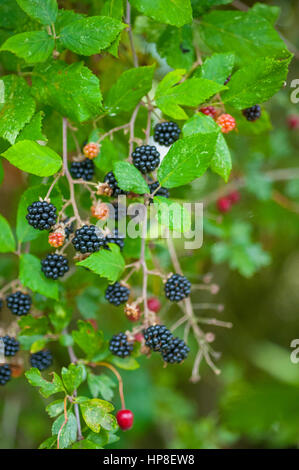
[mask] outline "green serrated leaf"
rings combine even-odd
[[[84,372],[83,367],[85,367],[81,364],[71,364],[67,367],[69,368],[63,367],[61,371],[61,376],[65,387],[67,391],[71,394],[80,386],[84,379]]]
[[[62,159],[58,154],[48,147],[40,145],[33,141],[25,140],[17,143],[12,146],[2,154],[2,157],[6,158],[10,163],[23,171],[39,176],[49,176],[58,172],[62,164]]]
[[[31,254],[23,254],[20,258],[20,272],[19,276],[21,281],[23,285],[31,289],[32,291],[37,292],[47,297],[52,298],[57,300],[59,296],[59,288],[57,282],[53,280],[46,278],[41,269],[41,263],[38,258]]]
[[[94,398],[80,403],[80,407],[84,420],[87,425],[93,432],[98,433],[102,427],[109,431],[117,428],[116,418],[108,412],[113,411],[114,407],[111,403],[97,398]]]
[[[121,254],[118,246],[114,244],[109,244],[110,250],[102,250],[98,252],[94,253],[89,256],[84,260],[77,263],[78,266],[82,266],[88,268],[93,272],[99,275],[108,279],[109,281],[114,282],[119,278],[123,271],[125,266],[125,262]]]
[[[65,392],[62,382],[58,375],[54,372],[52,373],[53,377],[51,383],[42,377],[40,371],[36,368],[32,368],[24,373],[32,387],[33,386],[40,387],[40,393],[46,398],[54,394],[61,392]]]
[[[0,49],[2,51],[9,51],[13,53],[19,57],[24,59],[27,63],[31,64],[39,62],[43,62],[47,60],[52,52],[54,48],[55,43],[54,38],[50,36],[46,31],[37,31],[33,32],[27,32],[18,34],[11,37],[4,42]]]
[[[158,179],[161,185],[170,188],[184,185],[203,175],[209,166],[215,150],[216,141],[218,133],[214,132],[215,133],[197,134],[185,137],[174,143],[164,158],[158,170]]]
[[[58,400],[56,400],[52,402],[46,406],[46,411],[51,418],[55,417],[59,415],[63,412],[64,408],[64,400],[62,399]]]
[[[140,12],[145,15],[155,20],[160,23],[164,23],[179,27],[192,22],[192,10],[190,0],[131,0],[131,4]]]
[[[229,76],[232,72],[234,66],[235,60],[235,55],[232,53],[216,53],[211,56],[207,58],[202,66],[196,70],[195,75],[206,79],[211,80],[220,84],[224,84],[225,81]]]
[[[5,218],[0,214],[0,252],[2,253],[11,252],[15,251],[16,248],[16,244],[15,239],[9,224]]]
[[[42,132],[42,122],[44,115],[45,114],[41,111],[37,113],[36,113],[28,124],[25,125],[25,126],[18,136],[16,140],[16,142],[23,140],[30,140],[39,141],[37,140],[43,141],[47,141],[47,139]]]
[[[50,25],[55,22],[58,10],[57,0],[17,0],[20,7],[32,18],[44,25]]]
[[[156,66],[147,66],[130,69],[122,73],[122,74],[115,84],[110,88],[105,101],[105,107],[111,112],[129,111],[135,107],[142,97],[148,93],[151,90],[154,70]]]
[[[110,378],[110,377],[104,374],[97,375],[93,374],[90,372],[88,375],[88,385],[90,390],[93,397],[96,398],[100,395],[102,396],[104,400],[111,401],[114,395],[114,393],[113,389],[116,385],[115,384]]]
[[[115,162],[113,166],[113,171],[117,181],[120,188],[126,191],[131,191],[138,194],[150,193],[149,187],[139,171],[133,165],[128,162],[122,161],[119,162]]]
[[[83,321],[79,320],[78,323],[78,330],[72,331],[72,336],[75,342],[84,352],[90,359],[103,348],[103,336],[101,332],[97,331],[97,332],[93,329],[92,325],[88,322]]]
[[[127,26],[115,18],[102,16],[95,16],[78,20],[74,23],[69,24],[61,30],[60,37],[60,41],[65,47],[78,54],[87,56],[99,53],[110,45],[116,38],[119,34],[119,33]]]

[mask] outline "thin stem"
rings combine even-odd
[[[59,449],[60,448],[59,443],[61,433],[64,427],[67,423],[68,422],[67,409],[67,394],[64,399],[64,421],[61,426],[58,433],[57,440],[57,449]]]
[[[119,386],[119,392],[122,408],[122,409],[126,409],[124,396],[123,381],[120,374],[119,373],[115,367],[110,364],[106,362],[101,362],[103,361],[100,362],[88,364],[91,366],[102,366],[110,369],[114,374],[117,378]]]
[[[102,135],[97,141],[98,144],[105,139],[105,138],[110,136],[111,137],[114,133],[124,129],[126,129],[130,127],[130,123],[126,123],[126,124],[113,128],[107,132]]]

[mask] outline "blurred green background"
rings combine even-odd
[[[213,273],[213,281],[221,287],[216,296],[198,290],[193,296],[194,303],[211,302],[223,304],[225,309],[221,313],[207,310],[200,311],[200,315],[233,322],[232,330],[210,327],[205,329],[216,334],[214,348],[223,353],[217,364],[222,372],[218,377],[203,364],[201,370],[201,381],[192,385],[189,380],[194,352],[193,347],[189,358],[180,366],[163,368],[160,357],[140,358],[141,368],[135,371],[123,373],[127,406],[135,412],[135,426],[128,433],[119,433],[120,441],[113,445],[118,448],[249,448],[299,447],[299,364],[292,364],[290,359],[292,339],[299,338],[299,212],[299,181],[275,184],[275,189],[287,202],[288,210],[273,200],[273,188],[269,188],[261,176],[264,171],[274,168],[299,167],[299,130],[288,128],[287,119],[290,114],[299,114],[298,105],[290,102],[291,80],[299,77],[298,53],[299,45],[298,29],[299,7],[298,0],[262,2],[280,6],[282,10],[278,23],[278,29],[297,51],[297,58],[293,58],[287,84],[266,106],[274,127],[269,133],[258,136],[229,135],[229,144],[233,153],[235,175],[246,173],[253,176],[241,193],[241,200],[225,218],[224,225],[249,224],[252,228],[252,238],[262,244],[264,250],[271,255],[272,262],[248,279],[229,267],[228,263],[216,264],[211,260],[211,250],[215,242],[210,225],[218,216],[216,207],[210,206],[206,215],[208,225],[203,247],[191,257],[182,252],[181,259],[185,273],[194,277],[209,272]],[[36,390],[30,387],[23,376],[12,381],[0,391],[0,448],[35,448],[48,436],[51,421],[45,412],[45,401]],[[27,185],[22,175],[7,164],[5,168],[5,179],[0,189],[0,211],[14,224],[18,198]],[[127,321],[119,319],[112,308],[99,304],[97,319],[107,338],[120,328],[121,320],[124,328],[128,328]],[[199,183],[180,190],[191,192],[195,199],[208,194],[216,178],[207,174]],[[16,268],[12,257],[1,255],[0,284],[16,275]],[[53,348],[56,368],[68,363],[68,359],[60,346]],[[167,312],[164,323],[173,324],[180,313],[174,308]],[[152,285],[152,294],[159,295],[159,287]],[[165,267],[169,263],[163,250],[160,255],[165,257]],[[67,7],[73,2],[59,2]],[[249,6],[255,2],[244,2]],[[217,180],[219,187],[224,184]]]

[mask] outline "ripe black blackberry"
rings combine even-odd
[[[105,239],[98,228],[93,225],[85,225],[76,230],[74,238],[72,240],[73,245],[76,250],[84,254],[87,253],[91,253],[99,251],[100,248],[105,247]]]
[[[157,124],[154,129],[154,140],[157,142],[161,145],[165,146],[169,146],[173,144],[174,142],[178,140],[181,132],[181,130],[175,122],[164,122]]]
[[[159,166],[160,162],[160,155],[155,146],[143,145],[136,148],[132,154],[133,164],[141,173],[145,174],[153,171]]]
[[[178,302],[185,298],[190,294],[191,290],[191,283],[186,277],[179,274],[173,274],[167,281],[164,288],[166,297],[171,301]]]
[[[31,204],[27,209],[28,213],[26,216],[28,223],[35,228],[39,230],[50,230],[52,226],[56,224],[57,218],[56,207],[52,204],[45,201],[36,201]]]
[[[145,339],[145,343],[151,350],[156,351],[162,351],[166,350],[169,346],[171,341],[172,341],[173,337],[172,333],[169,331],[165,325],[153,325],[142,331]]]
[[[254,121],[261,117],[261,109],[260,105],[255,105],[251,107],[244,109],[242,112],[245,117],[248,121]]]
[[[22,293],[21,291],[18,291],[12,294],[11,294],[6,297],[7,307],[11,310],[12,314],[19,316],[27,315],[30,309],[32,302],[31,297],[27,294]]]
[[[70,167],[70,172],[73,178],[76,179],[81,179],[81,178],[86,181],[90,181],[93,178],[94,174],[94,162],[88,158],[87,158],[82,161],[78,162],[72,162],[71,166]]]
[[[118,306],[123,303],[127,302],[128,299],[130,294],[130,289],[123,285],[118,282],[116,282],[113,284],[108,286],[105,293],[105,297],[107,301],[115,305],[116,306]]]
[[[155,196],[162,196],[168,198],[169,198],[169,193],[168,189],[164,187],[160,187],[158,191],[155,194]],[[152,194],[159,186],[159,182],[154,182],[150,184],[149,185],[150,193]]]
[[[66,272],[69,271],[68,259],[64,256],[56,253],[53,253],[46,256],[41,262],[41,269],[44,274],[48,278],[56,280],[60,277],[63,277]]]
[[[19,350],[20,345],[18,341],[8,335],[3,336],[5,337],[0,337],[0,340],[2,340],[4,344],[4,354],[7,358],[9,356],[14,356]]]
[[[121,234],[119,234],[118,229],[115,229],[114,231],[106,235],[105,240],[106,243],[113,243],[117,244],[120,248],[121,251],[124,247],[124,236]],[[108,246],[107,247],[108,249]]]
[[[46,369],[52,364],[53,360],[52,353],[48,350],[43,350],[36,353],[32,354],[31,353],[30,360],[31,366],[37,368],[41,371],[45,370]]]
[[[168,348],[164,351],[162,353],[163,360],[168,363],[180,363],[185,359],[186,359],[190,350],[190,349],[183,340],[177,337],[170,342],[170,343]]]
[[[124,333],[120,333],[117,335],[113,335],[113,336],[110,341],[109,345],[109,349],[112,354],[116,356],[124,358],[130,356],[131,353],[133,349],[133,347],[132,343],[128,342],[127,335]]]
[[[5,385],[11,378],[11,369],[9,365],[7,364],[2,364],[4,365],[0,365],[0,385]]]
[[[112,191],[112,196],[116,196],[124,194],[127,192],[119,188],[118,184],[113,172],[111,170],[104,178],[104,183],[107,183],[110,187],[113,192]]]

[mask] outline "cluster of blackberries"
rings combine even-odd
[[[0,385],[5,385],[11,378],[11,369],[9,365],[7,364],[2,364],[4,365],[0,365]]]
[[[72,162],[71,166],[70,167],[70,172],[73,178],[76,179],[81,179],[81,178],[86,181],[90,181],[93,178],[94,174],[94,162],[88,158],[87,158],[82,161],[78,162]]]
[[[12,294],[11,294],[6,297],[7,307],[11,310],[12,314],[19,316],[27,315],[30,309],[32,302],[31,297],[27,294],[22,293],[21,291],[18,291]]]
[[[56,280],[60,277],[63,277],[66,272],[69,271],[68,259],[64,256],[56,253],[53,254],[48,254],[41,262],[41,269],[44,274],[48,278]]]
[[[4,356],[9,357],[9,356],[13,356],[19,351],[20,345],[18,341],[8,335],[3,336],[5,337],[0,337],[4,345]]]
[[[42,371],[46,369],[52,364],[53,360],[52,353],[48,350],[43,350],[38,352],[31,355],[30,358],[30,362],[32,367],[35,367]]]
[[[167,328],[165,325],[152,325],[142,332],[145,339],[145,344],[153,351],[160,352],[164,361],[168,363],[181,363],[185,359],[186,359],[190,350],[183,340],[177,337],[173,337],[172,333]]]
[[[155,196],[162,196],[168,198],[169,198],[169,193],[168,189],[164,187],[160,187],[158,191],[155,194]],[[149,185],[150,192],[151,194],[154,193],[159,186],[159,182],[158,181],[150,184]]]
[[[132,154],[133,164],[141,173],[145,174],[153,171],[159,166],[160,162],[160,155],[155,146],[143,145],[136,148]]]
[[[173,274],[167,281],[164,288],[166,297],[171,301],[178,302],[189,296],[191,289],[191,283],[186,277],[179,274]]]
[[[72,239],[72,243],[75,249],[83,254],[88,253],[93,253],[99,251],[99,249],[105,246],[105,241],[104,237],[96,226],[92,225],[85,225],[80,228],[76,230],[74,238]]]
[[[26,216],[28,223],[35,228],[39,230],[50,230],[52,226],[56,224],[57,218],[56,207],[52,204],[45,201],[36,201],[31,204],[27,209],[28,213]]]
[[[107,183],[111,189],[112,191],[112,196],[116,196],[115,197],[119,195],[126,194],[126,191],[123,190],[119,188],[118,184],[113,172],[111,170],[104,178],[104,183]]]
[[[254,105],[253,107],[247,108],[242,111],[243,113],[243,114],[248,121],[254,121],[261,117],[261,109],[260,105]]]
[[[174,142],[178,140],[181,132],[181,130],[175,122],[163,122],[156,125],[154,131],[154,140],[160,144],[161,145],[165,146],[169,146],[173,144]]]
[[[113,336],[110,341],[109,345],[109,349],[112,354],[119,357],[124,358],[130,356],[131,353],[133,349],[133,344],[129,342],[128,343],[127,335],[124,333],[120,333],[117,335],[113,335]]]
[[[116,306],[118,306],[123,303],[127,302],[128,299],[130,294],[130,289],[123,285],[118,282],[116,282],[113,284],[108,286],[105,293],[105,297],[107,301],[115,305]]]

